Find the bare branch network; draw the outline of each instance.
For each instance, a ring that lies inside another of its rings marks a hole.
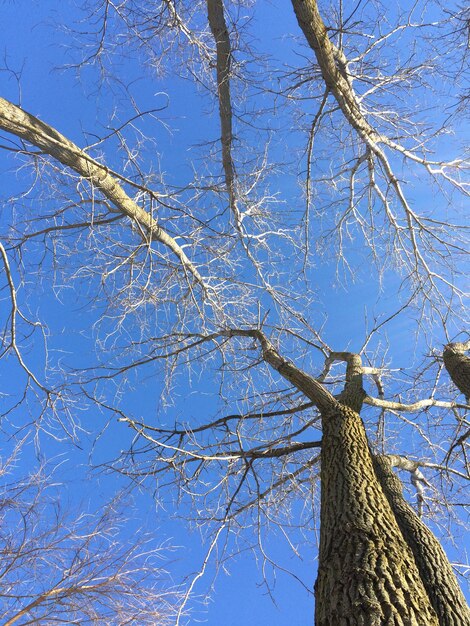
[[[49,34],[53,37],[55,80],[70,97],[48,111],[25,68],[19,73],[6,55],[3,71],[8,83],[0,103],[2,199],[0,233],[0,346],[2,435],[20,469],[29,450],[40,460],[59,453],[85,477],[107,476],[114,491],[101,515],[68,517],[49,493],[43,470],[7,473],[5,455],[1,508],[7,522],[0,554],[6,625],[35,621],[183,624],[233,556],[248,554],[258,560],[262,584],[275,601],[275,576],[289,574],[315,599],[316,626],[391,624],[469,626],[470,616],[454,573],[469,568],[459,540],[467,524],[470,373],[468,310],[469,243],[465,207],[470,191],[468,162],[463,134],[468,68],[468,11],[457,3],[423,2],[386,7],[379,2],[356,3],[297,0],[287,3],[216,0],[148,3],[139,0],[85,2]],[[129,544],[122,535],[117,493],[133,491],[156,526],[177,519],[200,532],[204,543],[198,562],[187,565],[188,576],[160,585],[159,549]],[[456,555],[451,566],[438,539]],[[68,482],[61,492],[78,497]],[[99,497],[90,486],[85,501]]]

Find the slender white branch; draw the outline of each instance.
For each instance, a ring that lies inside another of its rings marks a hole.
[[[469,405],[459,403],[450,401],[443,401],[430,398],[419,400],[413,403],[406,403],[390,401],[372,397],[367,395],[364,399],[364,403],[368,405],[395,411],[416,412],[431,407],[436,407],[449,409],[450,408],[459,408],[470,409]]]

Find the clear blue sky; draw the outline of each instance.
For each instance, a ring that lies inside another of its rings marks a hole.
[[[187,83],[170,74],[157,78],[130,55],[115,68],[130,86],[128,94],[116,84],[101,86],[96,68],[84,68],[80,73],[60,68],[79,58],[74,42],[55,25],[72,22],[82,16],[72,2],[17,1],[3,2],[0,7],[3,65],[20,74],[21,94],[14,76],[6,70],[0,73],[1,94],[53,126],[81,146],[93,142],[92,135],[104,134],[110,110],[116,107],[116,117],[121,120],[131,113],[128,96],[135,98],[141,110],[162,108],[157,120],[143,121],[144,130],[156,138],[158,158],[149,146],[144,155],[148,162],[159,162],[169,181],[190,180],[193,147],[204,140],[212,123],[212,140],[217,139],[217,110],[206,100],[198,99]],[[273,584],[276,606],[262,585],[262,576],[250,554],[242,554],[227,565],[228,573],[220,572],[207,607],[194,602],[192,623],[205,623],[211,626],[239,624],[270,626],[296,626],[313,622],[313,598],[294,579],[279,571]],[[320,324],[325,301],[329,307],[325,335],[336,350],[359,349],[365,336],[365,311],[370,321],[377,312],[391,314],[399,305],[397,294],[400,280],[391,270],[385,273],[386,289],[381,290],[367,258],[358,248],[353,254],[355,282],[348,285],[348,307],[344,307],[344,293],[340,287],[332,291],[331,287],[336,281],[334,264],[319,260],[310,277],[318,292],[318,305],[310,312],[318,316],[314,323]],[[87,306],[87,284],[76,293],[68,283],[34,289],[35,276],[20,294],[28,293],[28,310],[40,310],[48,325],[51,363],[59,359],[67,365],[77,367],[88,363],[87,355],[94,349],[95,338],[92,328],[98,313]],[[114,493],[118,484],[115,476],[95,475],[91,492],[88,468],[90,446],[99,428],[96,424],[103,416],[88,410],[81,417],[84,428],[93,434],[84,437],[80,449],[41,436],[41,454],[54,458],[64,458],[61,474],[71,506],[99,507],[100,502]],[[169,555],[168,569],[175,580],[198,567],[202,555],[198,533],[172,519],[171,505],[155,508],[149,493],[135,495],[136,514],[148,528],[156,529],[157,539],[177,547]],[[300,34],[290,3],[260,3],[254,30],[259,40],[273,49],[282,49],[284,62],[296,64],[299,57],[291,38]],[[190,396],[179,404],[174,418],[201,419],[201,414],[215,410],[217,402],[206,397],[212,393],[211,381],[205,379],[192,387]],[[95,446],[92,458],[96,465],[111,459],[129,445],[130,431],[113,421]],[[415,344],[409,334],[418,310],[390,326],[389,335],[398,344],[400,365],[409,367],[423,346]],[[133,410],[136,415],[154,414],[162,408],[159,399],[162,381],[148,378],[139,382],[139,392],[132,395]],[[271,183],[284,202],[301,204],[301,197],[294,181],[278,171]],[[2,154],[0,168],[4,198],[24,187],[21,177],[12,174],[14,163]],[[315,553],[309,548],[293,566],[311,588],[315,578]],[[287,566],[292,559],[279,536],[270,536],[266,545],[272,556],[278,558]],[[32,348],[29,357],[31,366],[39,367],[44,356],[40,349]],[[211,564],[205,579],[195,589],[196,597],[205,593],[213,572]],[[118,169],[120,164],[109,149],[106,153],[108,165]],[[425,205],[424,189],[415,190],[417,202]],[[295,147],[295,135],[289,149],[301,149],[300,133]],[[273,154],[286,150],[274,141]],[[272,124],[285,124],[290,120],[285,116]],[[166,419],[172,420],[172,408],[166,412]],[[169,133],[167,124],[176,129]]]

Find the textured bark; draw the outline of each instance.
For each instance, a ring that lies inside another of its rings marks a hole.
[[[466,398],[468,404],[470,401],[470,358],[464,352],[470,348],[470,342],[463,343],[457,342],[446,345],[443,353],[444,363],[449,375],[453,382]]]
[[[362,385],[363,369],[360,356],[348,352],[333,353],[334,358],[347,361],[346,383],[338,401],[315,379],[281,356],[261,330],[232,329],[222,332],[223,336],[253,337],[260,343],[264,360],[294,386],[316,404],[321,413],[323,430],[321,461],[321,514],[318,576],[315,588],[316,601],[315,626],[469,626],[466,621],[454,622],[440,622],[436,612],[452,614],[452,607],[444,608],[436,603],[436,611],[421,577],[421,570],[425,573],[425,566],[418,568],[414,552],[377,477],[364,426],[359,414],[365,395]],[[448,562],[435,538],[436,566]],[[448,586],[448,599],[451,603],[458,598],[459,590]],[[429,572],[435,566],[431,562]]]
[[[316,587],[316,626],[437,626],[439,623],[422,582],[411,550],[404,539],[391,508],[376,477],[364,427],[358,413],[338,402],[334,408],[322,414],[323,426],[321,479],[321,519],[319,569]]]
[[[440,626],[470,626],[470,611],[450,564],[441,546],[427,526],[420,519],[402,495],[402,486],[400,481],[393,471],[390,459],[385,456],[378,456],[373,458],[375,471],[405,540],[412,550],[420,575],[431,603],[438,617]]]
[[[363,369],[361,356],[357,354],[345,352],[335,353],[337,357],[345,360],[347,364],[346,373],[346,382],[342,393],[339,398],[340,403],[348,407],[357,413],[361,411],[364,399],[366,395],[363,386]]]

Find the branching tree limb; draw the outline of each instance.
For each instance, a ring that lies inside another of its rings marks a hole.
[[[197,269],[176,241],[162,229],[155,218],[127,195],[116,177],[116,173],[111,173],[109,169],[92,158],[56,130],[3,98],[0,98],[0,128],[32,144],[73,170],[102,192],[111,203],[121,212],[139,225],[148,234],[150,241],[154,240],[166,246],[179,260],[183,269],[187,271],[199,284],[203,285],[203,280]]]

